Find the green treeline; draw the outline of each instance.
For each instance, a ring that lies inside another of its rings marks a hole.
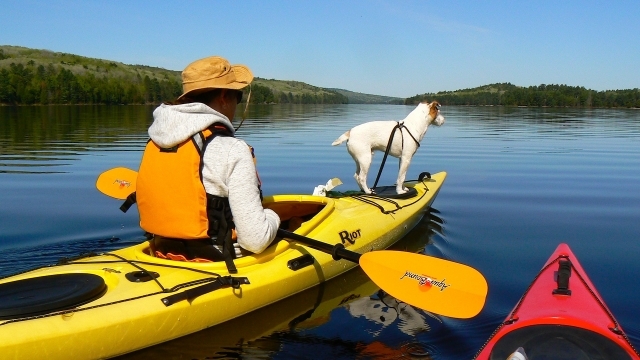
[[[169,78],[160,80],[146,76],[114,77],[106,75],[98,76],[92,72],[87,72],[83,74],[75,74],[61,66],[57,66],[50,63],[46,66],[29,61],[26,65],[11,63],[8,68],[0,68],[0,103],[18,105],[45,104],[134,104],[157,103],[175,98],[181,94],[181,84],[177,81]]]
[[[256,83],[251,86],[251,97],[250,102],[260,104],[330,104],[346,104],[349,102],[347,97],[334,91],[325,90],[321,92],[308,92],[296,93],[280,91],[275,91],[268,87]],[[244,88],[245,100],[248,92],[248,88]]]
[[[70,54],[14,46],[2,45],[0,49],[0,104],[16,105],[49,104],[154,104],[174,100],[182,91],[180,72],[141,65],[129,65],[108,60],[96,59]],[[508,83],[497,83],[469,89],[420,94],[404,99],[404,104],[416,104],[422,101],[436,100],[445,105],[476,105],[556,107],[640,108],[640,89],[596,91],[584,88],[564,85],[545,85],[521,87]],[[351,98],[353,103],[403,103],[401,99],[356,93],[338,89],[321,88],[300,82],[256,78],[251,87],[251,103],[262,104],[347,104]],[[245,102],[250,88],[245,88]]]
[[[181,94],[182,87],[179,81],[167,78],[160,80],[138,74],[126,77],[100,76],[90,72],[83,74],[75,74],[63,67],[50,64],[46,67],[30,61],[27,65],[11,63],[8,69],[0,69],[0,103],[16,105],[49,104],[147,104],[173,100]],[[255,84],[251,87],[251,103],[334,104],[348,104],[348,97],[332,91],[295,93],[275,92],[267,86]],[[248,92],[248,87],[245,91],[245,102]]]
[[[597,91],[587,89],[583,87],[576,87],[564,85],[543,85],[527,87],[520,87],[507,83],[499,83],[472,89],[459,90],[451,92],[428,93],[407,98],[404,104],[415,104],[427,100],[435,100],[444,105],[490,105],[544,107],[587,107],[610,108],[616,107],[625,108],[640,108],[640,89]]]
[[[0,50],[0,104],[18,105],[49,104],[155,104],[166,101],[172,101],[182,93],[180,72],[139,65],[128,65],[107,60],[88,58],[76,55],[10,46],[3,46]],[[265,104],[276,103],[309,104],[321,103],[330,104],[348,104],[348,98],[338,92],[304,84],[304,88],[285,91],[277,86],[287,82],[272,81],[256,78],[252,86],[251,103]],[[248,94],[248,87],[245,91],[245,102]]]
[[[160,80],[138,74],[132,77],[111,77],[106,75],[98,76],[91,72],[82,75],[76,74],[62,67],[51,64],[47,66],[41,65],[36,66],[31,60],[25,67],[22,63],[10,64],[8,69],[0,69],[0,103],[16,105],[53,104],[147,104],[173,100],[182,93],[182,85],[179,81],[171,79]],[[316,93],[293,93],[275,92],[268,87],[255,84],[251,86],[251,104],[345,104],[349,102],[346,96],[337,93],[328,91]],[[249,90],[245,88],[245,100]]]

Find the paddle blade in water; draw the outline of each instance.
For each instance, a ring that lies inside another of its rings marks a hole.
[[[96,188],[104,194],[114,198],[123,200],[127,198],[127,196],[136,191],[137,172],[133,170],[121,167],[111,169],[100,174],[96,182]]]
[[[365,272],[372,280],[378,286],[392,296],[411,305],[433,313],[455,318],[470,318],[478,314],[484,305],[488,289],[487,282],[481,273],[466,265],[425,255],[396,251],[383,251],[367,252],[361,256],[359,263]]]

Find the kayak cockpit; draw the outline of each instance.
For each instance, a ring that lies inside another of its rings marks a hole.
[[[322,222],[334,209],[334,200],[329,198],[305,195],[276,195],[265,198],[264,207],[274,210],[279,216],[281,220],[281,227],[293,232],[303,235],[307,234]],[[266,262],[290,248],[289,241],[275,241],[266,250],[259,254],[248,254],[234,260],[235,267],[240,268]],[[135,252],[134,256],[137,260],[169,264],[175,264],[176,260],[158,258],[152,255],[148,242],[146,242],[130,249]],[[188,262],[190,267],[221,273],[227,272],[227,268],[224,261],[216,262]]]
[[[522,327],[508,333],[497,341],[490,355],[489,360],[505,360],[519,347],[524,348],[528,360],[542,359],[573,360],[591,360],[595,359],[602,360],[615,360],[632,359],[626,351],[613,341],[600,333],[586,329],[572,326],[555,324],[542,324]]]
[[[304,235],[317,226],[333,211],[334,200],[330,198],[304,195],[277,195],[265,198],[264,207],[272,210],[277,213],[281,220],[281,228]]]

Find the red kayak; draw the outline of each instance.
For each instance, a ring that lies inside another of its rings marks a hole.
[[[640,355],[633,346],[567,244],[560,244],[539,273],[512,311],[476,355],[475,359],[497,359],[501,360],[514,359],[640,359]]]

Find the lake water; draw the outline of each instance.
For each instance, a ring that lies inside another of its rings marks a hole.
[[[429,215],[396,248],[418,251],[467,264],[481,271],[489,282],[489,293],[484,310],[474,319],[460,320],[434,316],[381,295],[359,268],[318,287],[228,323],[187,337],[122,357],[127,359],[306,358],[396,358],[470,359],[514,305],[560,241],[568,243],[636,347],[640,347],[640,281],[640,164],[640,110],[507,108],[497,107],[442,107],[445,125],[430,128],[410,167],[407,178],[415,179],[421,171],[449,173]],[[55,106],[47,107],[0,107],[0,277],[89,251],[106,251],[144,241],[134,208],[125,215],[118,210],[120,201],[105,197],[93,187],[99,173],[116,166],[138,169],[153,106]],[[336,176],[345,183],[335,190],[355,190],[354,164],[344,146],[332,147],[331,142],[346,130],[363,121],[404,118],[414,107],[385,105],[280,105],[251,107],[249,117],[237,134],[255,147],[265,194],[290,193],[311,193],[314,187]],[[397,160],[389,158],[379,184],[393,184],[396,175]],[[373,183],[383,154],[377,154],[368,183]]]

